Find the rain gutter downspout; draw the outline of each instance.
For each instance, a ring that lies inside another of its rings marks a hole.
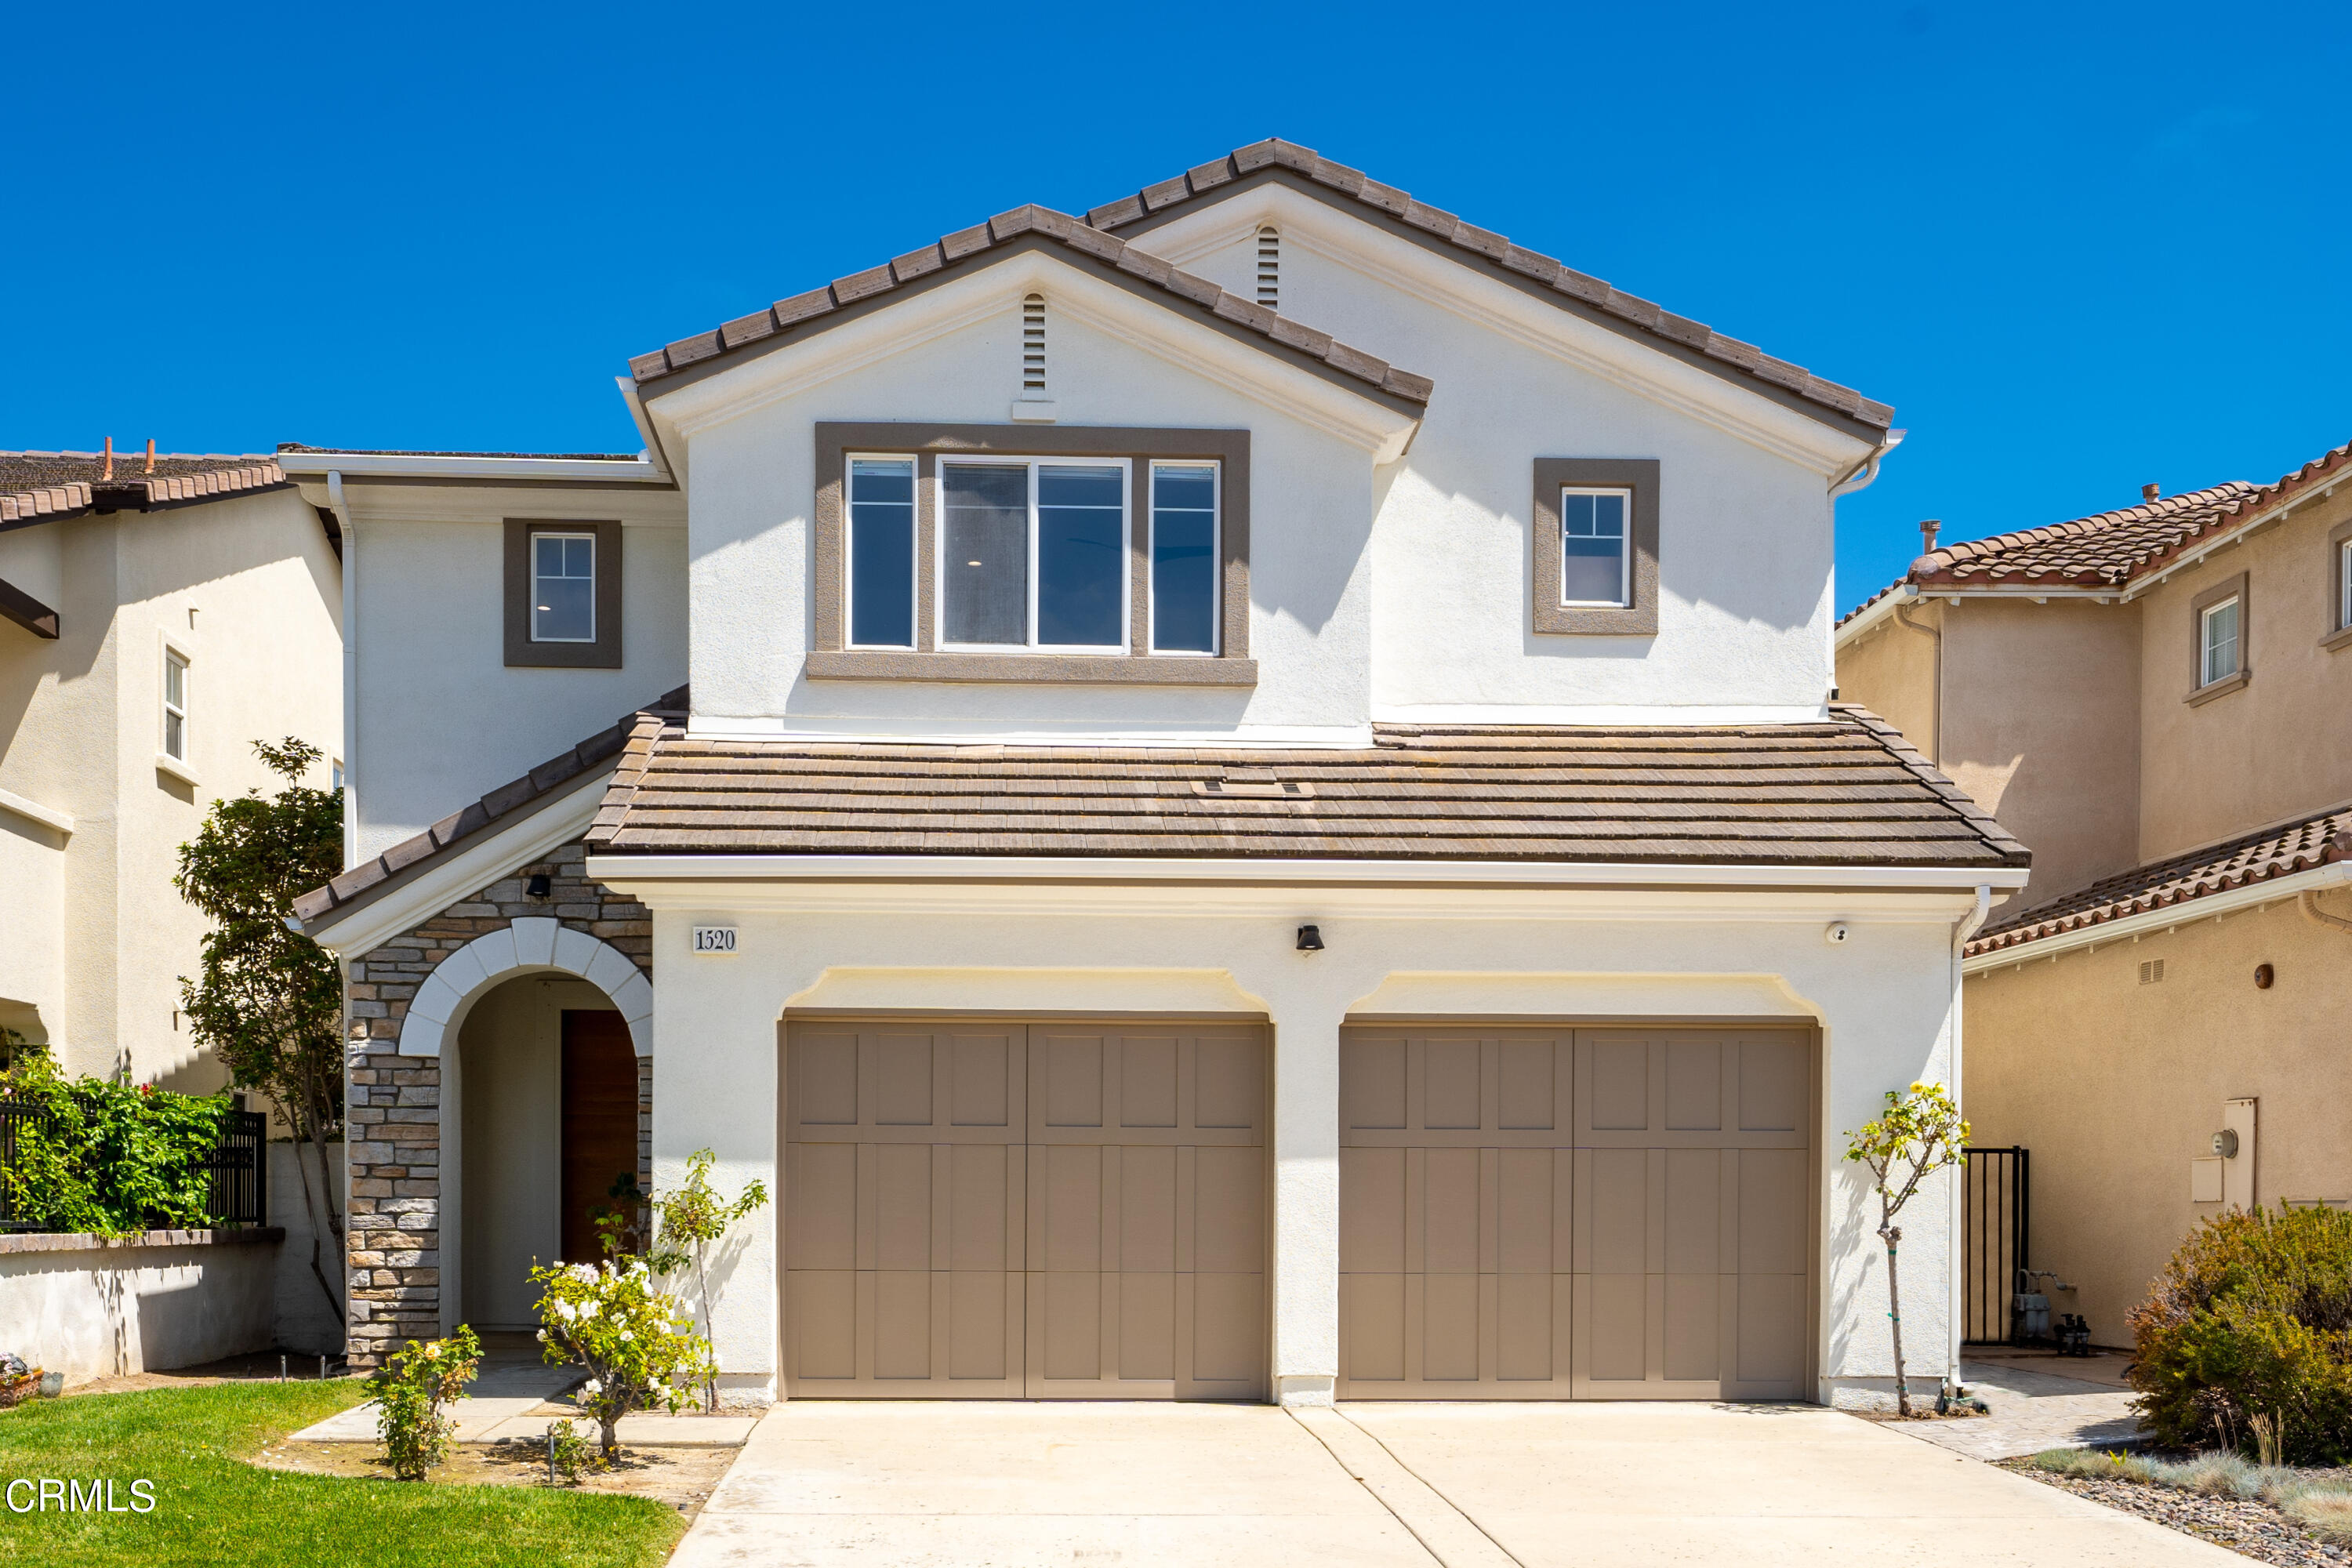
[[[326,480],[330,507],[336,517],[342,537],[341,583],[343,799],[342,804],[342,863],[346,869],[356,864],[359,687],[357,569],[358,549],[355,523],[340,469],[329,471]]]
[[[1891,617],[1906,629],[1929,637],[1934,645],[1934,660],[1931,688],[1931,714],[1928,761],[1937,767],[1941,767],[1941,723],[1944,703],[1944,640],[1940,626],[1931,627],[1916,623],[1905,613],[1909,605],[1898,604],[1892,607]]]
[[[1961,1344],[1965,1334],[1965,1299],[1964,1166],[1952,1168],[1948,1232],[1948,1320],[1950,1342],[1948,1378],[1953,1385],[1960,1384]],[[1991,905],[1991,888],[1980,883],[1975,889],[1974,908],[1956,923],[1950,952],[1950,1077],[1955,1100],[1961,1100],[1965,1111],[1963,1079],[1963,974],[1961,963],[1966,944],[1987,921]]]
[[[1858,466],[1830,485],[1829,495],[1832,500],[1860,491],[1874,481],[1884,458],[1903,442],[1908,433],[1906,429],[1889,429],[1880,445],[1872,449]]]

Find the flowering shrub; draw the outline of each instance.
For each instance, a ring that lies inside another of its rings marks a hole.
[[[381,1441],[397,1479],[422,1481],[428,1470],[446,1458],[456,1425],[441,1407],[456,1400],[474,1376],[481,1353],[478,1338],[469,1326],[463,1326],[448,1339],[421,1343],[412,1341],[366,1380],[365,1388],[379,1404],[378,1424]]]
[[[660,1290],[645,1259],[607,1258],[602,1265],[560,1264],[532,1269],[530,1279],[541,1289],[540,1337],[548,1363],[583,1365],[591,1375],[579,1393],[579,1404],[600,1426],[600,1452],[608,1459],[618,1453],[616,1423],[627,1414],[661,1406],[674,1413],[689,1401],[694,1385],[708,1374],[709,1345],[693,1329],[677,1297]]]

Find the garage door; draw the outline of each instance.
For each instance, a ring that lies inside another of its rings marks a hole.
[[[1172,1024],[929,1022],[792,1025],[786,1042],[785,1332],[787,1392],[800,1396],[1258,1398],[1265,1396],[1265,1047],[1261,1028]]]
[[[1341,1055],[1341,1395],[1358,1398],[1783,1398],[1809,1396],[1812,1062],[1811,1032],[1789,1029],[1454,1030],[1421,1027],[1347,1030]]]

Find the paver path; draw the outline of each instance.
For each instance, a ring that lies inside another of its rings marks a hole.
[[[1931,1444],[1981,1459],[2013,1458],[2060,1447],[2094,1447],[2132,1445],[2144,1432],[2131,1407],[2137,1395],[2128,1390],[2027,1367],[1963,1362],[1963,1382],[1989,1405],[1992,1415],[1979,1419],[1916,1424],[1896,1428]]]

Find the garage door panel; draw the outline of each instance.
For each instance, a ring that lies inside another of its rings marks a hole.
[[[1748,1397],[1797,1397],[1802,1394],[1804,1353],[1803,1310],[1805,1279],[1800,1275],[1744,1275],[1738,1282],[1740,1296],[1736,1342],[1738,1393]]]
[[[798,1378],[853,1382],[856,1374],[856,1275],[849,1269],[804,1269],[788,1275],[788,1310],[792,1330],[790,1341]]]
[[[787,1241],[788,1269],[850,1270],[856,1267],[856,1208],[857,1145],[851,1143],[803,1143],[790,1147],[786,1174],[791,1193]]]
[[[1422,1268],[1428,1272],[1474,1274],[1478,1270],[1480,1247],[1481,1151],[1470,1148],[1440,1148],[1416,1152],[1420,1167]]]
[[[874,1194],[873,1257],[860,1259],[860,1266],[887,1270],[928,1270],[931,1268],[935,1194],[932,1174],[932,1147],[917,1144],[868,1146],[864,1154],[872,1164]]]
[[[885,1269],[860,1276],[862,1281],[869,1281],[873,1295],[872,1374],[875,1378],[928,1380],[933,1373],[934,1276],[928,1270],[913,1271]]]
[[[1407,1315],[1405,1309],[1406,1276],[1401,1272],[1342,1273],[1341,1299],[1345,1348],[1343,1374],[1352,1386],[1402,1382],[1406,1376]]]
[[[1713,1381],[1722,1376],[1721,1278],[1715,1274],[1668,1274],[1664,1278],[1660,1357],[1662,1375],[1669,1381]]]
[[[1743,1273],[1786,1275],[1805,1272],[1805,1155],[1801,1150],[1747,1150],[1738,1155],[1741,1174],[1738,1211],[1738,1261]]]
[[[1495,1152],[1497,1237],[1493,1267],[1505,1273],[1542,1274],[1567,1268],[1565,1255],[1557,1256],[1555,1160],[1567,1160],[1568,1154],[1547,1150],[1507,1149]]]
[[[1265,1256],[1265,1218],[1266,1202],[1265,1162],[1259,1150],[1211,1147],[1189,1152],[1192,1175],[1193,1215],[1186,1229],[1191,1268],[1202,1273],[1259,1274]]]
[[[1425,1381],[1475,1383],[1480,1374],[1480,1277],[1474,1273],[1430,1274],[1422,1276],[1422,1306],[1420,1337],[1422,1376]]]
[[[1397,1275],[1404,1269],[1405,1239],[1406,1151],[1399,1147],[1344,1148],[1340,1152],[1340,1252],[1346,1261],[1342,1273],[1358,1269],[1367,1275]]]
[[[1507,1131],[1555,1131],[1565,1123],[1559,1116],[1558,1080],[1565,1076],[1557,1070],[1557,1052],[1552,1041],[1507,1039],[1500,1042],[1497,1053],[1497,1129]]]
[[[1118,1126],[1123,1130],[1174,1129],[1179,1123],[1179,1070],[1180,1043],[1175,1037],[1124,1036],[1118,1039]]]
[[[1505,1273],[1495,1277],[1495,1376],[1502,1382],[1549,1383],[1554,1378],[1556,1362],[1565,1361],[1556,1353],[1557,1314],[1554,1296],[1567,1288],[1566,1275]]]

